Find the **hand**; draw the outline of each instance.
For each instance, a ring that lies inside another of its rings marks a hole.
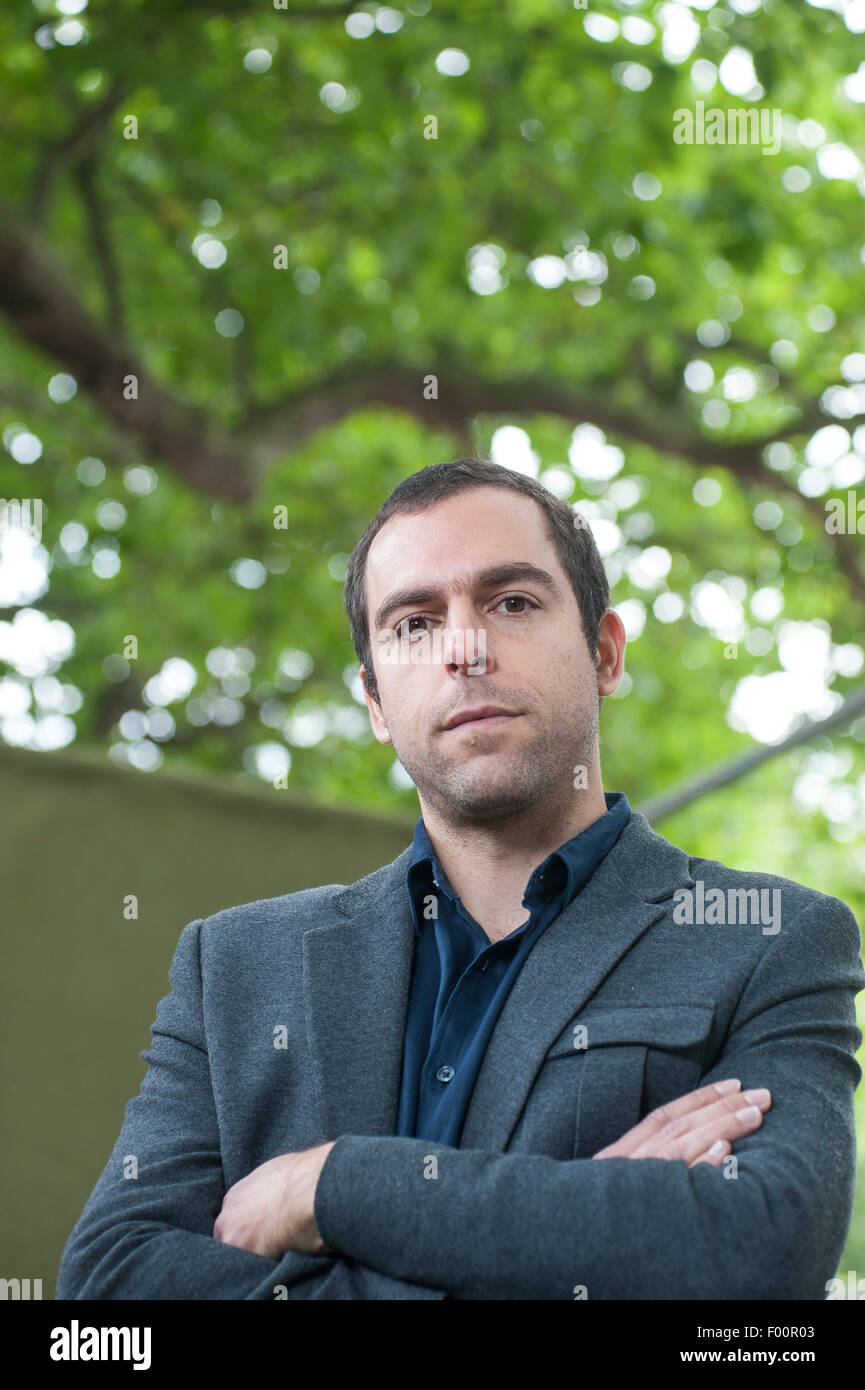
[[[684,1159],[690,1167],[702,1162],[719,1167],[731,1150],[730,1142],[754,1131],[762,1124],[762,1113],[771,1107],[771,1094],[765,1089],[741,1092],[741,1081],[730,1079],[686,1094],[652,1112],[614,1143],[593,1155],[595,1159],[614,1157]],[[755,1106],[755,1112],[747,1118],[739,1118],[738,1111]],[[716,1142],[720,1146],[711,1152]]]
[[[274,1259],[279,1259],[289,1249],[313,1255],[324,1255],[333,1253],[321,1240],[315,1227],[313,1205],[317,1181],[334,1141],[303,1151],[283,1154],[262,1164],[227,1190],[213,1229],[213,1236],[222,1242]]]

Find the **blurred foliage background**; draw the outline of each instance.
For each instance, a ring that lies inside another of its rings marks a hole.
[[[400,764],[372,738],[341,602],[347,556],[391,488],[420,467],[468,452],[530,472],[590,517],[629,636],[626,681],[601,716],[603,780],[638,805],[722,762],[832,713],[862,681],[865,495],[864,0],[706,0],[575,4],[562,0],[410,0],[397,6],[224,0],[13,0],[0,15],[3,177],[0,220],[0,495],[42,503],[41,537],[7,526],[0,535],[0,739],[47,753],[77,743],[149,774],[192,767],[292,791],[319,802],[416,816],[416,796]],[[663,820],[662,832],[695,853],[796,878],[865,910],[865,718],[860,716]],[[676,143],[677,113],[717,110],[768,112],[778,142]],[[848,1262],[865,1270],[865,1204],[861,1178]],[[827,501],[851,499],[844,530],[827,527]]]

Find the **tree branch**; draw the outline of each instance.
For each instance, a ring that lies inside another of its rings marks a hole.
[[[59,141],[45,146],[43,156],[34,176],[28,212],[29,220],[37,227],[43,223],[47,215],[49,200],[58,176],[63,169],[87,157],[92,151],[111,117],[130,90],[123,82],[115,81],[102,100],[81,112],[79,123]]]
[[[339,419],[355,409],[376,404],[405,410],[430,427],[458,432],[473,417],[483,413],[508,416],[548,413],[576,423],[590,422],[608,432],[643,443],[660,453],[673,454],[696,466],[720,468],[735,475],[743,484],[768,488],[796,501],[825,528],[825,508],[819,499],[804,497],[789,479],[763,466],[762,453],[768,444],[801,432],[810,434],[824,419],[816,405],[807,412],[808,419],[783,426],[768,436],[743,444],[714,441],[669,420],[625,408],[590,389],[580,391],[539,380],[518,378],[493,383],[465,373],[394,365],[353,374],[339,373],[326,382],[281,403],[255,409],[243,425],[258,467],[265,468],[274,452]],[[850,586],[865,603],[865,580],[850,538],[842,533],[829,536]],[[438,400],[424,400],[423,381],[432,374],[438,379]]]
[[[76,181],[86,213],[95,262],[105,289],[108,327],[113,334],[122,334],[123,318],[121,286],[117,265],[107,231],[107,214],[96,184],[96,163],[91,156],[80,162],[75,171]]]
[[[721,468],[748,485],[769,488],[795,501],[825,527],[825,510],[820,500],[803,497],[789,480],[764,466],[761,454],[768,443],[814,429],[824,418],[817,403],[805,407],[805,414],[761,438],[742,443],[715,441],[655,410],[624,406],[591,383],[578,389],[541,379],[519,377],[495,382],[452,366],[387,364],[360,370],[341,369],[327,380],[273,404],[255,406],[234,433],[212,425],[202,411],[179,400],[149,376],[126,341],[92,319],[37,238],[6,209],[0,210],[0,305],[25,340],[60,360],[115,424],[138,435],[154,455],[163,459],[195,489],[239,501],[252,497],[260,473],[312,434],[364,406],[403,409],[431,429],[442,429],[456,436],[466,452],[472,452],[471,421],[480,414],[500,416],[551,414],[575,423],[591,422],[610,433],[648,445],[659,453],[681,457],[695,466]],[[829,536],[853,591],[865,602],[865,579],[848,535]],[[124,399],[124,380],[133,374],[138,380],[137,399]],[[428,400],[424,386],[436,378],[436,396]]]
[[[59,360],[113,422],[143,439],[153,454],[164,459],[196,489],[239,501],[252,496],[255,480],[241,442],[214,430],[202,411],[180,401],[152,379],[129,344],[120,336],[113,336],[89,314],[63,275],[33,233],[0,205],[0,309],[7,314],[23,339]],[[135,399],[125,398],[126,383],[132,375],[138,380]]]

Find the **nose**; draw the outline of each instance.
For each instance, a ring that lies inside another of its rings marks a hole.
[[[490,657],[488,650],[486,626],[479,621],[474,608],[469,605],[465,609],[453,610],[448,614],[448,624],[443,633],[443,662],[454,670],[459,670],[468,675],[486,674],[489,669]]]

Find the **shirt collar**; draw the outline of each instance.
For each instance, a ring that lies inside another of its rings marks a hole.
[[[604,793],[607,809],[605,814],[549,855],[530,875],[522,904],[532,912],[546,899],[564,888],[563,905],[568,905],[589,879],[600,861],[616,841],[633,813],[623,792]],[[421,930],[418,907],[425,893],[429,894],[434,886],[440,888],[453,903],[457,897],[435,853],[421,816],[416,823],[412,845],[412,855],[407,872],[407,889],[417,934]]]

